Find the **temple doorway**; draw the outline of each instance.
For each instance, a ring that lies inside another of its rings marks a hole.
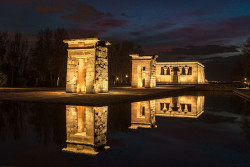
[[[137,69],[137,73],[138,83],[137,87],[140,88],[145,87],[145,67],[138,66]]]
[[[77,133],[75,134],[79,135],[86,136],[86,107],[84,106],[77,106]]]
[[[86,64],[87,59],[85,58],[79,58],[78,61],[78,67],[77,82],[77,93],[86,93],[86,66],[87,62]]]
[[[173,67],[172,71],[173,73],[173,83],[178,83],[178,76],[179,68],[177,67]]]

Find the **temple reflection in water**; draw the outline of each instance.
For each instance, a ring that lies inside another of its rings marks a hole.
[[[78,106],[66,105],[66,115],[67,147],[62,150],[75,153],[82,153],[92,155],[97,155],[100,148],[110,148],[106,144],[108,110],[108,106],[100,107],[82,106]],[[204,111],[204,96],[181,96],[177,97],[172,97],[160,99],[144,101],[136,102],[131,103],[131,121],[129,129],[148,128],[157,128],[155,116],[173,117],[194,118],[198,118]],[[115,112],[120,112],[118,111],[112,111]]]
[[[176,117],[194,118],[198,118],[204,111],[204,96],[179,96],[177,97],[172,97],[160,99],[145,101],[131,103],[131,124],[130,129],[145,128],[153,128],[157,127],[155,119],[155,116]]]
[[[205,97],[203,96],[179,96],[177,97],[171,97],[167,98],[159,99],[156,100],[156,116],[176,117],[180,117],[197,118],[204,112],[204,101]]]
[[[67,142],[67,147],[62,150],[65,151],[77,153],[83,153],[87,154],[94,155],[98,154],[97,150],[99,149],[97,148],[103,148],[106,144],[107,122],[108,110],[108,106],[102,107],[81,106],[77,106],[67,105],[66,108],[66,123],[67,139],[66,144]]]

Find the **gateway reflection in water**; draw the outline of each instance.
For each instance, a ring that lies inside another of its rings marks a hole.
[[[141,128],[156,128],[157,126],[155,123],[155,100],[151,100],[149,101],[144,101],[131,103],[131,126],[128,128],[132,129],[136,129],[140,127]]]
[[[107,124],[108,108],[107,106],[101,107],[81,106],[77,106],[67,105],[66,108],[66,123],[67,139],[66,144],[67,142],[67,147],[62,150],[65,151],[77,153],[83,153],[87,154],[94,155],[98,154],[97,150],[100,148],[103,148],[106,144]]]

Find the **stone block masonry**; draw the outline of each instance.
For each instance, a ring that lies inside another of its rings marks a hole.
[[[66,120],[67,142],[66,140],[67,147],[62,149],[64,151],[76,153],[81,153],[85,154],[94,155],[98,154],[98,149],[103,147],[106,146],[107,124],[108,110],[108,106],[98,107],[84,106],[80,106],[66,105]]]
[[[66,88],[66,92],[71,93],[95,93],[108,92],[108,54],[107,56],[108,51],[107,46],[111,44],[106,41],[101,41],[97,38],[87,38],[83,39],[76,39],[64,40],[64,42],[68,44],[68,54],[67,71]]]
[[[156,58],[159,56],[140,56],[137,54],[134,54],[130,55],[132,58],[132,82],[131,84],[133,88],[151,88],[156,87]]]
[[[159,56],[140,56],[137,54],[131,54],[132,60],[132,81],[131,86],[134,88],[152,88],[156,87],[156,84],[204,84],[206,83],[205,76],[204,65],[198,62],[157,62],[156,59]]]

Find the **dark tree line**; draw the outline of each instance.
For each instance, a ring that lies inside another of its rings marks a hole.
[[[21,33],[16,33],[14,37],[10,38],[9,34],[8,34],[4,32],[0,32],[0,62],[1,70],[0,68],[1,74],[0,78],[2,81],[2,86],[7,85],[13,86],[17,85],[17,82],[21,87],[26,74],[27,56],[28,51],[29,47],[28,45],[28,41],[24,39]]]
[[[108,54],[109,58],[109,84],[112,85],[126,85],[130,84],[131,78],[132,66],[130,54],[141,54],[142,52],[140,45],[133,43],[135,42],[127,41],[123,41],[121,42],[112,42],[112,45],[110,46]]]
[[[37,41],[33,49],[31,49],[31,55],[32,59],[31,61],[34,66],[33,67],[33,79],[33,84],[36,86],[48,86],[52,87],[57,86],[64,86],[65,84],[67,60],[67,46],[63,41],[63,40],[68,38],[68,34],[66,30],[62,29],[58,29],[54,31],[51,30],[47,28],[47,29],[39,31],[37,35]]]
[[[65,29],[61,28],[54,30],[48,28],[39,31],[37,33],[35,42],[28,41],[21,33],[17,33],[13,36],[5,32],[0,32],[0,86],[23,87],[27,86],[32,87],[53,87],[57,86],[61,87],[65,87],[66,81],[67,57],[67,44],[63,43],[63,40],[69,38],[68,32]],[[128,54],[142,53],[140,46],[130,41],[121,41],[115,42],[109,41],[113,44],[108,48],[109,66],[109,81],[110,85],[129,85],[131,78],[131,58]]]
[[[37,40],[32,48],[31,46],[32,44],[27,40],[25,39],[21,33],[16,33],[14,37],[11,37],[9,33],[4,32],[0,32],[0,86],[13,86],[11,87],[20,86],[47,86],[51,87],[56,86],[64,86],[65,84],[66,71],[67,55],[67,46],[63,42],[63,40],[68,38],[68,34],[67,31],[61,28],[54,30],[47,29],[39,31],[37,34]]]
[[[242,63],[243,73],[243,77],[246,78],[250,79],[250,38],[248,38],[244,45],[242,49]]]
[[[235,65],[232,70],[231,76],[231,80],[234,81],[245,81],[245,77],[250,83],[250,38],[248,38],[244,44],[242,48],[242,52],[240,56],[241,56],[240,61],[235,62]]]

